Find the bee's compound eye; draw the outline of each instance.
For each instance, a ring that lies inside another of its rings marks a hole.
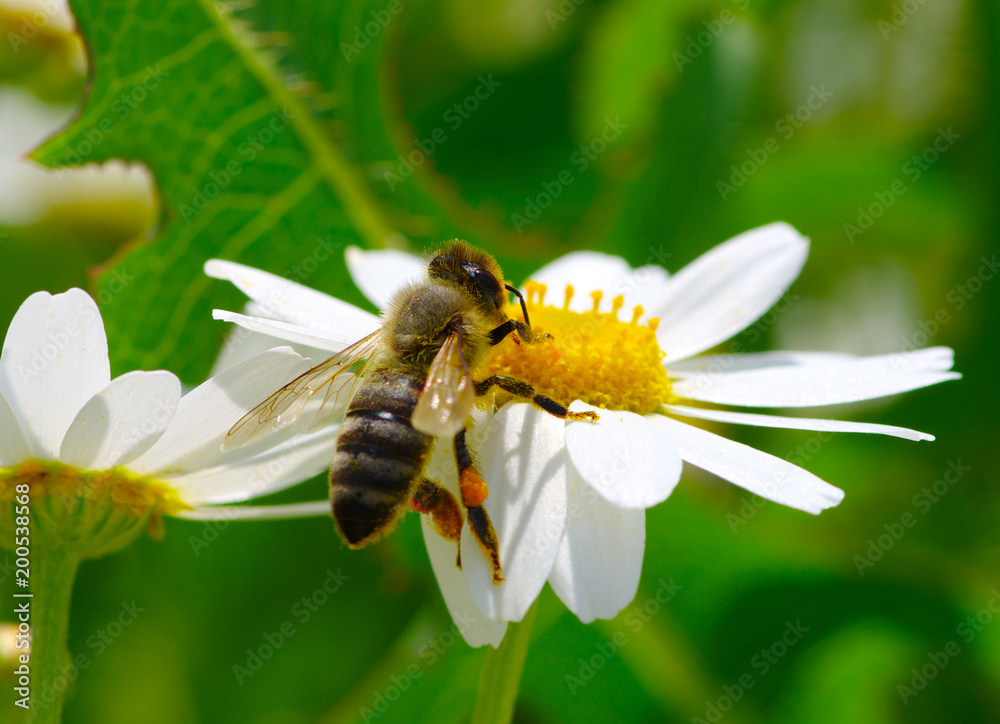
[[[506,302],[506,296],[501,282],[490,272],[477,264],[465,264],[465,269],[471,287],[483,301],[497,309],[501,309]]]

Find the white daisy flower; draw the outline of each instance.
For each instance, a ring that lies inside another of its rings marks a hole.
[[[221,452],[220,445],[231,425],[271,391],[273,380],[296,376],[312,365],[287,347],[271,350],[215,376],[183,396],[178,378],[166,371],[133,371],[111,380],[106,333],[95,301],[79,288],[62,294],[34,293],[21,305],[8,329],[0,359],[0,490],[8,496],[17,484],[30,483],[35,523],[61,506],[46,504],[53,493],[94,502],[91,510],[81,503],[80,516],[110,516],[89,540],[81,534],[81,545],[89,545],[87,555],[98,555],[120,547],[162,514],[209,517],[208,506],[237,502],[271,493],[307,478],[326,467],[335,429],[296,438],[284,434],[239,451]],[[295,505],[264,508],[227,508],[226,517],[262,517],[295,514]],[[71,522],[63,515],[60,525]]]
[[[454,550],[424,524],[425,538],[437,578],[453,617],[475,605],[470,644],[497,643],[507,622],[521,620],[547,581],[582,622],[614,617],[634,598],[639,580],[645,540],[645,509],[666,500],[679,481],[683,461],[714,474],[766,499],[815,514],[842,501],[844,492],[791,463],[683,422],[691,419],[793,429],[878,433],[914,440],[931,440],[931,435],[893,426],[751,413],[705,407],[703,403],[722,406],[778,408],[823,406],[886,396],[953,379],[951,349],[937,348],[873,357],[803,352],[701,355],[751,325],[781,297],[800,272],[808,252],[808,241],[787,224],[777,223],[742,234],[706,253],[672,277],[655,264],[634,270],[620,258],[592,252],[573,252],[540,269],[525,286],[532,328],[551,337],[535,344],[500,343],[485,369],[475,371],[477,378],[504,373],[532,381],[537,391],[570,404],[573,411],[598,411],[599,422],[565,422],[527,403],[504,404],[496,414],[479,414],[470,442],[491,491],[486,505],[497,533],[505,581],[494,586],[489,562],[465,529],[462,541],[463,571],[454,566]],[[218,311],[215,316],[290,341],[335,351],[378,328],[378,317],[273,275],[226,262],[210,261],[206,273],[235,282],[270,319]],[[381,309],[401,284],[424,276],[425,261],[398,251],[364,251],[349,248],[346,260],[357,286]],[[433,454],[428,466],[444,484],[457,478],[450,455]],[[520,308],[512,304],[508,315],[520,318]]]

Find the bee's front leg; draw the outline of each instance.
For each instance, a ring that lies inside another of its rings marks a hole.
[[[598,414],[591,411],[579,412],[572,412],[567,407],[544,395],[536,394],[532,383],[509,376],[499,375],[493,375],[475,384],[475,394],[480,397],[488,393],[494,385],[515,396],[530,401],[546,412],[562,419],[573,421],[587,421],[594,422],[599,419]]]
[[[459,474],[460,490],[463,504],[466,508],[470,529],[479,546],[490,560],[493,582],[498,585],[504,580],[500,563],[498,540],[490,518],[483,505],[488,495],[488,486],[482,479],[471,458],[466,441],[466,432],[463,428],[454,438],[454,447]]]
[[[532,342],[537,340],[531,327],[524,323],[517,320],[509,319],[489,332],[490,341],[490,345],[494,346],[498,344],[509,335],[516,331],[519,337],[526,342]],[[514,341],[518,342],[518,337],[514,337]]]

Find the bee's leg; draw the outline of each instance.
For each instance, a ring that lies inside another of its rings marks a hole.
[[[425,478],[421,480],[413,495],[411,503],[412,509],[420,513],[427,514],[435,531],[446,540],[458,542],[460,539],[463,522],[458,505],[451,493],[447,489],[435,482]],[[461,569],[460,556],[456,565]]]
[[[518,320],[508,319],[489,333],[491,347],[498,344],[511,333],[516,331],[521,339],[528,342],[535,341],[535,336],[530,326]],[[517,336],[513,339],[517,342]]]
[[[545,396],[535,393],[534,387],[529,382],[508,376],[493,375],[476,384],[476,396],[483,396],[489,391],[491,387],[496,386],[517,397],[530,400],[541,409],[557,417],[569,420],[594,421],[598,419],[598,414],[590,411],[582,412],[571,412],[563,405]]]
[[[479,546],[490,560],[493,581],[496,585],[503,581],[503,577],[499,557],[498,539],[488,514],[482,505],[488,495],[488,486],[482,479],[471,458],[466,442],[466,433],[464,429],[454,437],[454,447],[459,474],[460,490],[463,504],[466,508],[470,529]]]

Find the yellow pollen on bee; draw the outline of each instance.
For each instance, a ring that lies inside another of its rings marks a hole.
[[[602,312],[599,308],[604,295],[600,292],[590,293],[594,307],[583,313],[568,309],[575,290],[567,284],[562,308],[544,304],[545,286],[531,281],[526,284],[529,317],[537,340],[518,344],[511,338],[496,346],[489,361],[477,376],[508,375],[531,382],[537,392],[566,405],[578,399],[597,407],[649,414],[670,400],[671,383],[662,364],[663,354],[654,335],[659,320],[638,323],[644,312],[641,307],[634,308],[629,322],[620,321],[617,314],[624,306],[624,297],[620,295],[612,299],[611,312]],[[507,313],[512,319],[523,319],[519,304],[508,305]]]

